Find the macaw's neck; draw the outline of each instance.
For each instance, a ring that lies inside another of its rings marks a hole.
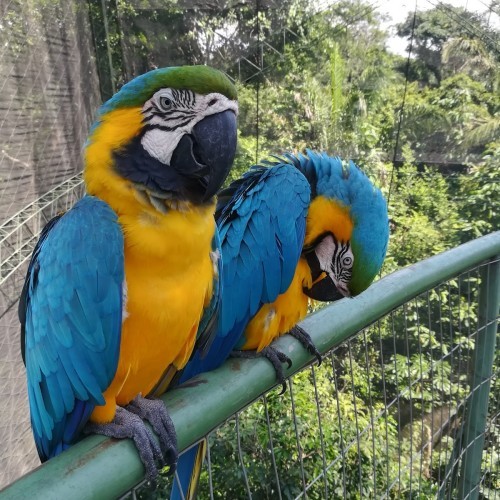
[[[313,244],[316,239],[327,233],[332,233],[338,241],[350,241],[353,229],[353,222],[348,207],[344,206],[340,201],[331,199],[319,194],[311,203],[308,211],[306,229],[306,234],[304,244],[307,246]]]
[[[215,223],[214,216],[215,204],[201,207],[191,206],[182,211],[172,210],[165,214],[155,213],[150,209],[143,207],[137,208],[137,210],[119,214],[119,221],[123,228],[125,236],[125,249],[126,257],[141,260],[145,258],[158,258],[172,268],[187,266],[199,261],[201,256],[208,259],[215,230]]]
[[[280,295],[273,303],[264,305],[250,322],[245,331],[245,343],[241,349],[246,350],[251,350],[255,349],[259,351],[266,347],[276,338],[286,333],[305,317],[308,309],[309,299],[303,292],[303,288],[310,288],[312,284],[311,272],[305,259],[301,258],[297,265],[294,277],[287,291]]]
[[[174,269],[178,266],[182,267],[199,260],[201,256],[208,258],[216,227],[214,218],[215,202],[202,205],[197,205],[187,202],[178,202],[175,207],[162,204],[161,211],[153,206],[144,193],[134,188],[132,184],[121,178],[117,178],[113,184],[94,184],[91,194],[108,203],[118,216],[118,220],[123,229],[125,240],[125,252],[126,258],[146,262],[156,258]],[[156,204],[164,203],[163,200],[157,199]]]
[[[119,215],[123,213],[137,201],[132,183],[120,176],[114,164],[114,153],[123,149],[128,145],[139,135],[142,128],[142,116],[140,108],[126,108],[113,111],[102,116],[94,126],[89,137],[85,151],[85,158],[84,179],[87,193],[96,196],[109,204]]]

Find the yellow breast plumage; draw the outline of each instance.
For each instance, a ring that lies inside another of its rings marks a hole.
[[[172,211],[166,214],[155,213],[146,207],[140,208],[134,205],[136,212],[119,215],[119,219],[125,235],[125,269],[126,291],[119,363],[114,381],[105,393],[106,406],[96,408],[92,418],[98,421],[106,420],[113,413],[115,404],[125,405],[139,393],[148,394],[158,382],[169,365],[179,370],[186,364],[193,347],[204,306],[211,297],[214,271],[210,256],[211,244],[215,229],[212,204],[203,208],[193,207],[185,212]]]
[[[246,329],[245,334],[246,342],[242,349],[245,350],[255,350],[260,351],[271,343],[274,339],[283,334],[288,332],[296,323],[300,321],[306,316],[309,299],[303,292],[303,287],[310,287],[312,284],[311,274],[308,266],[305,260],[301,258],[298,263],[292,282],[286,292],[280,295],[273,303],[262,306],[258,313],[251,320]]]

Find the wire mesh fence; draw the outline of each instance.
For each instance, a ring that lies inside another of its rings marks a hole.
[[[261,396],[207,436],[208,448],[198,492],[199,498],[477,498],[493,499],[500,495],[499,362],[495,341],[499,294],[498,259],[469,269],[406,302],[327,353],[321,365],[313,364],[288,379],[288,391],[280,396],[276,388]],[[143,487],[133,491],[126,498],[168,498],[167,484],[154,493]],[[474,437],[466,431],[472,420],[477,421],[481,410],[487,418],[483,428]],[[478,407],[477,393],[484,390],[491,395],[487,407]],[[473,461],[478,473],[477,484],[468,482]],[[480,312],[480,287],[482,306],[495,313],[489,318]],[[471,448],[481,440],[479,455],[472,456]],[[496,353],[495,363],[487,362],[487,351]],[[477,369],[486,369],[478,379]]]
[[[5,0],[0,3],[1,24],[0,29],[0,107],[2,114],[0,121],[0,209],[2,223],[34,200],[81,170],[82,166],[82,148],[92,119],[100,101],[86,4],[77,2],[21,0]]]
[[[328,148],[333,138],[323,138],[329,130],[342,130],[341,123],[333,126],[328,85],[322,87],[302,76],[297,63],[316,51],[323,32],[314,32],[313,20],[327,19],[334,28],[328,33],[334,41],[349,33],[352,38],[352,60],[364,50],[366,21],[376,15],[383,2],[367,2],[350,11],[334,10],[339,1],[295,2],[305,8],[299,17],[292,1],[259,0],[216,2],[183,0],[178,2],[94,0],[86,2],[55,0],[0,0],[0,110],[0,295],[0,443],[0,488],[39,464],[30,432],[24,373],[21,364],[16,304],[22,285],[26,263],[41,228],[50,217],[67,208],[84,193],[79,173],[83,163],[83,143],[101,98],[107,98],[125,81],[156,66],[193,63],[208,63],[225,71],[239,83],[242,100],[240,119],[241,141],[235,176],[266,153],[312,146]],[[418,161],[456,162],[464,172],[467,161],[479,161],[483,148],[476,148],[465,154],[442,134],[440,122],[420,112],[422,106],[409,102],[405,113],[401,105],[402,134],[411,142],[417,121],[429,127],[424,134],[433,141],[418,139]],[[474,39],[483,40],[489,46],[496,41],[472,24],[465,14],[458,16],[441,3],[425,1],[419,5],[440,7],[447,19],[457,23]],[[355,127],[347,142],[341,143],[334,136],[336,152],[355,157],[361,156],[358,142],[365,132]],[[284,126],[286,137],[275,132],[284,117],[300,118],[303,131],[300,140],[288,138],[290,127]],[[361,79],[357,84],[366,103],[382,81],[375,79]],[[370,147],[370,155],[391,159],[393,153],[387,142],[383,151]],[[493,5],[489,10],[488,27],[499,17]],[[397,123],[389,121],[385,135],[393,136]],[[381,169],[382,183],[388,180],[388,170]],[[289,88],[281,94],[281,82],[287,79]],[[401,148],[394,148],[394,158],[401,159]],[[468,7],[480,11],[488,10],[488,5]],[[430,409],[412,409],[412,416],[422,412]],[[402,88],[394,102],[402,101]],[[353,113],[351,123],[360,123]],[[362,98],[354,107],[362,108]],[[452,130],[462,130],[454,124]]]
[[[81,181],[76,175],[83,167],[83,145],[95,112],[100,102],[99,87],[94,58],[87,4],[83,2],[20,0],[2,0],[0,5],[0,290],[0,391],[2,402],[0,406],[0,485],[7,484],[39,463],[30,431],[29,412],[25,387],[25,374],[20,365],[19,328],[16,305],[22,286],[26,263],[35,245],[39,232],[46,222],[59,211],[69,208],[83,193]]]
[[[25,372],[20,366],[19,321],[17,315],[17,304],[23,285],[28,260],[38,239],[39,233],[45,224],[59,212],[67,210],[84,194],[83,182],[80,175],[76,175],[59,185],[13,216],[0,227],[0,329],[2,333],[0,337],[0,393],[2,397],[0,408],[0,441],[2,445],[2,452],[0,456],[0,485],[6,485],[23,473],[27,472],[38,465],[39,461],[30,429],[29,411],[25,383]]]

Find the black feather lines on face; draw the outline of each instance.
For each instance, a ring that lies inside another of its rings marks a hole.
[[[346,253],[350,250],[350,242],[339,242],[336,240],[334,235],[332,235],[334,239],[335,243],[334,253],[332,257],[331,268],[333,274],[341,283],[346,284],[349,282],[351,275],[350,269],[344,267],[344,257]]]
[[[144,132],[149,130],[158,129],[166,131],[172,131],[178,128],[183,127],[190,123],[192,119],[196,116],[196,96],[194,92],[186,90],[181,90],[171,89],[172,98],[168,100],[172,103],[171,108],[167,109],[161,108],[160,99],[151,101],[151,106],[143,111],[144,116],[143,123],[145,123]],[[155,117],[159,117],[164,122],[161,124],[149,124]],[[169,126],[168,122],[172,123]]]

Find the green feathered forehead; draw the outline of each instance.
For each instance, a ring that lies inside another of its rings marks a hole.
[[[101,107],[101,114],[106,113],[122,107],[131,107],[142,106],[156,92],[161,88],[188,89],[200,94],[219,93],[232,100],[237,100],[236,88],[223,73],[211,67],[200,65],[190,66],[170,67],[153,70],[137,77],[126,84],[110,99]]]

